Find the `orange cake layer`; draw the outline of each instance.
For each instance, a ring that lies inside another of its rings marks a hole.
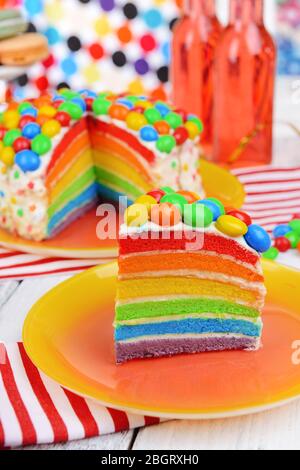
[[[119,272],[121,275],[156,271],[179,270],[198,270],[202,271],[220,273],[232,276],[239,277],[252,282],[263,282],[263,276],[233,261],[228,260],[219,256],[209,255],[201,253],[178,253],[162,253],[154,255],[131,256],[119,258]]]

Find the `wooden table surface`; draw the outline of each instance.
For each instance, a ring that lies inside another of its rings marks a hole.
[[[171,421],[142,429],[125,432],[57,445],[30,447],[37,449],[65,449],[124,450],[128,449],[139,450],[163,449],[176,450],[193,449],[191,450],[218,449],[223,450],[300,449],[300,399],[288,405],[265,413],[229,419],[194,421]],[[45,293],[59,283],[66,280],[68,276],[54,276],[28,280],[22,282],[10,281],[0,283],[0,341],[21,341],[21,332],[24,319],[31,306]],[[299,154],[288,159],[285,151],[291,139],[282,139],[276,147],[276,163],[282,162],[281,155],[285,156],[284,165],[300,165]],[[293,253],[279,258],[280,261],[300,269],[300,256]]]

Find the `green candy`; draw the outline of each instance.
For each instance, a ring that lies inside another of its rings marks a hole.
[[[12,146],[15,140],[22,135],[21,130],[17,129],[11,129],[6,133],[4,137],[3,142],[5,146]]]
[[[57,93],[59,93],[59,94],[68,100],[73,100],[71,99],[76,98],[80,97],[81,99],[81,95],[80,94],[69,89],[63,89]]]
[[[31,108],[34,106],[30,103],[28,102],[25,102],[21,103],[18,107],[18,109],[19,113],[23,113],[21,112],[27,109]]]
[[[3,123],[4,119],[4,113],[2,113],[4,112],[0,113],[0,122]]]
[[[300,219],[296,219],[292,221],[289,224],[289,225],[292,230],[293,231],[300,236]]]
[[[51,139],[47,136],[43,134],[39,134],[32,140],[31,149],[36,153],[39,155],[43,155],[50,151],[52,146],[51,141]]]
[[[279,255],[279,251],[276,247],[272,247],[262,255],[264,259],[275,260],[276,260]]]
[[[132,95],[128,95],[130,96],[126,96],[125,99],[130,101],[131,103],[135,105],[139,100],[140,102],[140,98],[137,98],[139,97]]]
[[[160,190],[164,192],[166,194],[172,194],[176,192],[170,187],[166,186],[165,187],[161,187]]]
[[[160,113],[157,109],[153,108],[149,108],[144,112],[144,116],[145,116],[149,124],[153,124],[152,125],[161,120],[162,120],[162,117]]]
[[[300,241],[300,234],[299,236],[296,232],[292,231],[292,232],[286,234],[285,237],[290,240],[292,249],[296,249],[297,248]]]
[[[97,98],[93,103],[93,111],[94,111],[96,115],[104,115],[108,114],[109,109],[111,106],[111,101],[101,98]]]
[[[178,114],[173,112],[169,112],[165,117],[165,121],[169,124],[172,129],[176,129],[182,125],[183,124],[183,120],[181,116]]]
[[[156,143],[156,146],[159,151],[169,154],[173,149],[176,145],[176,141],[174,137],[170,135],[166,135],[159,137],[159,138]]]
[[[185,205],[184,210],[184,223],[195,228],[197,227],[202,228],[210,226],[213,221],[213,214],[211,210],[207,206],[195,203],[191,204]]]
[[[183,214],[185,206],[185,205],[189,204],[188,203],[187,199],[183,196],[179,194],[173,193],[174,194],[170,193],[172,194],[167,194],[161,198],[160,203],[169,203],[175,206],[180,210],[181,214]]]
[[[65,102],[60,105],[58,109],[60,110],[58,111],[63,111],[67,113],[71,116],[71,118],[75,120],[79,120],[82,116],[83,115],[83,111],[81,107],[74,103],[70,102]]]
[[[202,132],[204,128],[203,124],[201,120],[195,116],[191,116],[193,117],[189,117],[188,120],[190,122],[192,122],[196,124],[199,130],[199,132]]]
[[[215,203],[216,204],[217,204],[221,211],[221,215],[225,215],[225,209],[224,205],[220,202],[221,201],[215,198],[211,197],[209,198],[207,198],[207,200]]]

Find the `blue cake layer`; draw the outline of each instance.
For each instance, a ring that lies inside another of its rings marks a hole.
[[[120,193],[112,189],[105,186],[98,182],[97,184],[98,186],[98,192],[100,199],[100,203],[102,198],[108,201],[112,201],[119,202],[119,198],[122,197],[127,196],[123,193]],[[133,204],[133,200],[128,199],[128,205],[129,205]]]
[[[118,326],[115,331],[115,337],[116,341],[120,341],[145,336],[150,336],[174,334],[203,334],[207,333],[234,334],[240,334],[252,337],[259,337],[261,333],[261,325],[252,323],[247,321],[239,320],[209,319],[185,319],[185,320],[161,322],[162,323],[151,323],[139,325],[126,325]]]
[[[56,228],[70,213],[94,200],[98,200],[98,190],[97,183],[94,183],[89,187],[77,197],[72,200],[68,203],[60,210],[53,215],[49,222],[48,227],[48,233],[51,234]]]

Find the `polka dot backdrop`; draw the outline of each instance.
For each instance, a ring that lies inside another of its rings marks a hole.
[[[26,75],[19,76],[14,89],[15,98],[21,99],[30,94],[38,94],[49,88],[68,86],[77,89],[88,87],[95,90],[108,89],[117,92],[127,89],[134,93],[152,93],[158,98],[164,98],[169,91],[169,72],[171,31],[179,14],[178,1],[173,0],[24,0],[21,4],[30,23],[29,30],[43,32],[49,41],[50,55],[43,63],[32,66]]]

